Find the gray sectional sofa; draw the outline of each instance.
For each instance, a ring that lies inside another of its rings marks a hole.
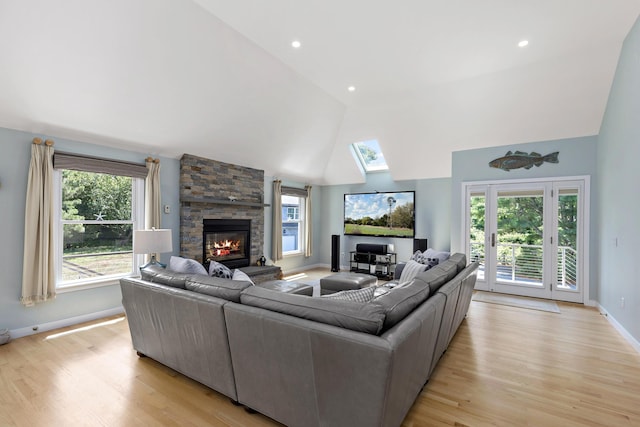
[[[156,269],[143,271],[141,279],[121,279],[123,302],[131,332],[134,349],[220,392],[235,401],[289,426],[396,426],[400,425],[446,349],[468,310],[476,277],[477,262],[467,265],[464,254],[453,254],[450,259],[427,271],[420,273],[407,285],[392,289],[367,303],[284,293],[243,282],[202,276],[180,274]]]

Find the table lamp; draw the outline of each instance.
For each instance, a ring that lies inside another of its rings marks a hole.
[[[168,229],[157,229],[153,228],[149,230],[134,230],[133,241],[133,250],[134,254],[150,254],[151,258],[149,262],[141,268],[156,264],[166,268],[166,264],[157,261],[156,254],[161,253],[172,252],[172,230]]]

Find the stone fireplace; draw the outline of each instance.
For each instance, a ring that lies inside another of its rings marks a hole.
[[[219,220],[225,220],[233,224],[238,221],[250,224],[243,250],[244,265],[256,265],[258,259],[263,255],[264,237],[264,210],[265,206],[264,201],[264,171],[221,162],[191,155],[184,154],[180,162],[180,256],[206,262],[207,242],[205,235],[205,221],[215,223]],[[218,253],[230,252],[221,261],[231,268],[238,268],[238,250],[231,247],[238,243],[233,243]],[[236,232],[232,235],[220,236],[228,240],[238,240]]]

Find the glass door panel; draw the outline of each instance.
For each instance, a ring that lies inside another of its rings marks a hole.
[[[469,203],[468,209],[469,209],[468,247],[469,261],[477,261],[480,263],[477,275],[477,282],[481,283],[486,281],[485,276],[485,250],[486,246],[485,229],[485,217],[486,195],[484,191],[476,192],[472,191],[468,199]]]
[[[495,237],[496,250],[495,267],[493,279],[494,284],[493,289],[498,292],[525,294],[531,296],[548,297],[543,279],[544,269],[544,246],[545,190],[544,185],[518,188],[512,185],[499,187],[495,189],[495,202],[496,208],[495,225]]]

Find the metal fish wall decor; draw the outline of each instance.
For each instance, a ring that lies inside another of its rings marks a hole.
[[[498,168],[507,171],[520,168],[530,169],[534,166],[539,167],[545,162],[552,163],[559,163],[558,158],[559,152],[554,152],[543,156],[536,152],[532,152],[529,154],[519,151],[514,152],[508,151],[504,156],[493,160],[489,162],[489,167]]]

